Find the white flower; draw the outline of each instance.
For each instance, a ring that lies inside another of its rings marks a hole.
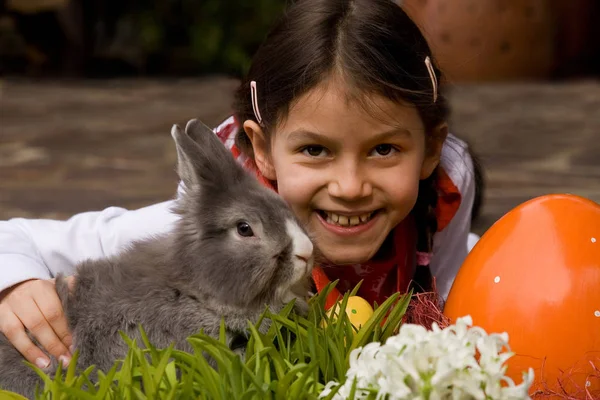
[[[455,325],[442,329],[435,323],[430,331],[419,325],[406,324],[402,325],[398,334],[389,338],[384,345],[376,342],[354,350],[350,355],[350,365],[346,378],[333,399],[338,400],[347,399],[356,380],[356,399],[366,399],[372,391],[377,393],[376,399],[399,400],[457,400],[461,399],[502,400],[516,400],[529,399],[528,392],[533,380],[533,370],[529,370],[523,377],[523,382],[517,386],[510,378],[505,376],[506,368],[505,361],[512,356],[508,345],[508,334],[487,334],[481,327],[472,327],[472,319],[468,316],[458,320]],[[319,397],[325,397],[340,384],[335,382],[329,382]]]

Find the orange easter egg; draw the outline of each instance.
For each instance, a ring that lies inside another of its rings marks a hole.
[[[547,195],[526,202],[509,212],[489,229],[472,250],[459,272],[448,297],[444,312],[453,322],[460,316],[471,315],[474,323],[489,332],[508,332],[510,349],[517,354],[508,361],[508,375],[516,382],[522,382],[522,372],[532,367],[536,375],[532,393],[538,389],[572,395],[576,398],[600,398],[600,205],[589,200],[573,195]],[[593,397],[585,397],[586,390]]]

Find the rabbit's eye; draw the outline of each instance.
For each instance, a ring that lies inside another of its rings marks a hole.
[[[253,231],[249,224],[247,222],[243,221],[237,224],[237,233],[244,237],[250,237],[254,235]]]

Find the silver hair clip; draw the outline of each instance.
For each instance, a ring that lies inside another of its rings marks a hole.
[[[251,100],[254,113],[258,123],[262,125],[262,120],[259,109],[258,105],[257,94],[257,88],[256,81],[252,81],[250,82],[251,94]]]
[[[428,55],[425,59],[425,63],[429,73],[432,82],[433,90],[433,100],[434,104],[437,100],[438,92],[438,82],[435,74],[434,69],[429,56]]]

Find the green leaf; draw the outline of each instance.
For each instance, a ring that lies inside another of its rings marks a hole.
[[[302,399],[306,397],[307,387],[307,383],[318,371],[318,363],[314,361],[306,367],[304,371],[301,375],[299,379],[294,382],[291,387],[289,397],[291,399]]]
[[[0,389],[0,395],[2,399],[11,400],[26,400],[28,399],[18,394]]]
[[[141,324],[139,324],[138,327],[143,344],[150,353],[153,360],[157,359],[158,357],[158,352],[155,347],[151,344],[149,339],[148,338],[146,333]]]
[[[219,336],[219,340],[223,345],[227,345],[227,340],[226,329],[225,320],[222,316],[220,323]]]
[[[381,324],[382,321],[391,307],[401,294],[395,293],[388,298],[383,304],[376,309],[371,317],[365,324],[357,333],[354,338],[350,347],[350,351],[358,347],[364,346],[368,341],[374,330],[375,324]],[[350,352],[346,356],[346,363],[348,363]]]
[[[118,390],[123,396],[124,400],[131,400],[131,388],[133,385],[133,376],[135,364],[133,360],[134,360],[134,355],[133,348],[136,347],[135,342],[125,337],[124,338],[130,349],[124,360],[120,370],[117,372],[118,386]]]
[[[165,349],[160,357],[157,354],[158,363],[154,369],[152,379],[156,388],[162,380],[166,370],[167,366],[169,363],[174,346],[172,343],[167,349]]]
[[[99,399],[105,399],[113,382],[113,380],[116,374],[118,365],[116,362],[109,371],[107,375],[105,375],[100,371],[98,371],[99,381],[99,388],[96,397]],[[89,373],[84,375],[87,379]]]
[[[221,381],[222,377],[209,365],[205,357],[202,356],[201,350],[199,355],[197,357],[197,368],[201,375],[203,384],[208,392],[215,399],[221,399]],[[202,345],[199,341],[197,344],[202,351]],[[189,340],[192,342],[192,339]]]
[[[75,380],[76,376],[76,371],[77,361],[79,357],[79,352],[77,349],[74,354],[73,354],[66,373],[65,379],[65,383],[68,385],[72,384]]]
[[[97,395],[93,395],[80,388],[76,388],[65,386],[61,388],[61,390],[64,394],[68,395],[69,398],[87,400],[93,400],[100,399],[103,397],[98,397]],[[67,398],[62,396],[61,396],[61,398]]]
[[[334,343],[334,339],[326,335],[325,334],[325,339],[327,342],[328,353],[329,357],[328,357],[333,364],[334,368],[334,375],[340,376],[344,376],[347,370],[347,366],[345,364],[345,349],[342,345]],[[322,369],[326,381],[329,375],[327,370]],[[334,377],[332,376],[328,379],[333,379]]]
[[[293,366],[277,384],[276,395],[276,399],[280,399],[283,400],[288,399],[290,387],[293,381],[296,377],[298,373],[306,372],[308,365],[303,363],[301,363]]]
[[[354,400],[356,395],[357,385],[357,379],[355,378],[354,377],[353,382],[347,399],[350,400]]]
[[[407,310],[411,300],[412,296],[412,291],[404,295],[398,301],[393,307],[388,317],[383,326],[383,331],[381,334],[381,341],[383,342],[398,331],[401,321],[405,314]]]
[[[146,395],[150,398],[154,398],[156,396],[156,392],[157,388],[151,372],[151,366],[145,356],[145,353],[140,349],[135,349],[134,352],[137,361],[138,367],[136,370],[141,375],[144,391],[144,395]]]

